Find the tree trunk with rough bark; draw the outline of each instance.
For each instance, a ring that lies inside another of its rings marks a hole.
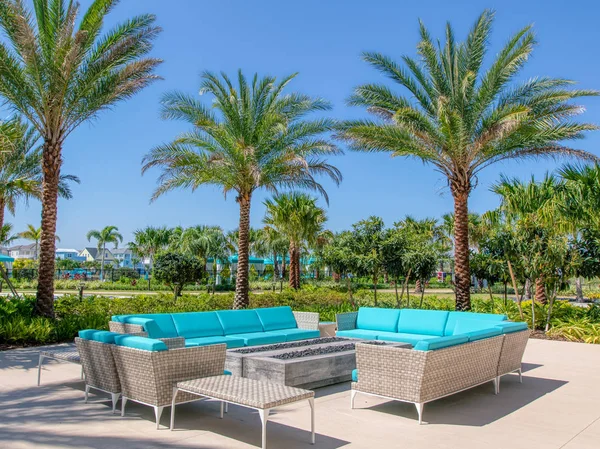
[[[289,256],[290,260],[288,272],[289,272],[289,280],[288,284],[290,288],[295,288],[296,282],[296,265],[295,250],[295,246],[294,242],[290,241],[289,250]]]
[[[577,302],[582,303],[584,302],[584,298],[582,286],[582,279],[581,277],[577,277],[575,281],[576,292],[576,296]]]
[[[35,313],[39,315],[54,318],[54,283],[55,261],[57,213],[58,188],[60,179],[61,157],[61,146],[55,139],[46,139],[43,146],[42,169],[43,173],[42,190],[42,210],[41,225],[42,231],[39,256],[38,283],[35,309]]]
[[[456,310],[465,311],[471,309],[470,292],[471,279],[470,276],[469,255],[468,206],[468,198],[470,190],[470,186],[464,186],[453,184],[451,188],[454,200],[454,208],[455,218],[454,222],[455,242],[455,280]]]
[[[295,253],[296,260],[296,284],[295,289],[299,289],[301,286],[301,264],[300,257],[301,253],[300,246],[299,244],[295,246],[296,254]]]
[[[419,279],[417,279],[415,284],[415,288],[414,292],[417,293],[421,293],[422,289],[423,291],[422,281]]]
[[[532,283],[530,279],[526,279],[525,283],[525,287],[524,299],[527,300],[531,300],[532,298]]]
[[[535,286],[536,287],[535,294],[535,300],[540,303],[542,304],[546,304],[547,302],[547,298],[544,280],[541,276],[536,279]]]
[[[104,281],[104,274],[105,256],[105,243],[103,246],[102,252],[101,267],[100,280]]]
[[[0,197],[0,229],[2,228],[4,224],[5,212],[5,203],[4,198]]]
[[[238,258],[236,280],[236,287],[233,309],[240,309],[247,308],[249,304],[249,238],[250,218],[251,194],[240,194],[237,198],[240,208],[239,232],[238,243]]]

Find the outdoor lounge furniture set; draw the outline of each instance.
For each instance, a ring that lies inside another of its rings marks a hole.
[[[337,335],[368,340],[379,340],[411,343],[414,349],[364,344],[356,344],[356,360],[357,368],[353,373],[351,397],[351,408],[357,392],[415,404],[421,424],[424,404],[443,397],[492,381],[498,395],[501,376],[517,371],[521,380],[521,362],[529,335],[526,323],[506,321],[506,315],[406,309],[361,308],[358,312],[337,315],[338,329]]]

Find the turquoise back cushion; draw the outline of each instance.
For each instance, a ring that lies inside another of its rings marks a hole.
[[[418,310],[412,309],[402,309],[398,323],[398,332],[439,336],[444,336],[444,331],[448,317],[448,312],[446,311]]]
[[[191,312],[187,313],[178,313],[172,314],[172,318],[177,331],[178,336],[189,338],[203,337],[220,336],[224,335],[223,329],[216,312]]]
[[[91,340],[109,344],[113,344],[115,341],[115,337],[123,334],[121,334],[114,332],[98,330],[88,329],[86,330],[80,330],[78,334],[81,339]]]
[[[494,325],[495,323],[488,320],[460,319],[456,322],[453,335],[457,336],[459,335],[468,337],[470,341],[474,341],[501,335],[501,329]]]
[[[162,341],[155,339],[143,337],[135,336],[131,336],[124,334],[115,337],[115,341],[116,345],[149,351],[164,351],[168,350],[166,344]]]
[[[171,314],[164,313],[162,314],[145,314],[127,315],[121,316],[120,322],[126,323],[142,325],[151,338],[172,338],[178,336],[176,327],[175,326]],[[149,322],[144,320],[152,320],[155,324]]]
[[[503,322],[498,322],[493,324],[500,329],[504,333],[509,333],[527,330],[528,326],[526,322],[512,322],[507,321]]]
[[[281,307],[263,308],[256,309],[256,313],[265,331],[271,331],[285,329],[297,328],[297,324],[291,308],[292,307],[286,306]]]
[[[433,339],[425,340],[418,342],[414,347],[415,350],[426,351],[441,349],[461,344],[468,343],[468,337],[456,335],[457,336],[446,336]]]
[[[359,310],[357,320],[357,329],[371,330],[375,330],[393,332],[397,332],[397,326],[401,311],[397,309],[373,308],[367,307],[361,307]]]
[[[225,335],[238,334],[242,333],[263,332],[264,330],[260,320],[255,310],[226,310],[216,312],[219,319]]]
[[[447,321],[444,335],[452,335],[454,334],[453,330],[457,320],[465,320],[469,319],[474,320],[485,320],[497,322],[498,321],[502,321],[507,319],[506,315],[500,314],[488,314],[484,313],[464,312],[460,312],[454,311],[449,313],[448,319]],[[493,326],[490,322],[490,327]]]

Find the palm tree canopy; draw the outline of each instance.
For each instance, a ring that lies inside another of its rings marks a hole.
[[[100,230],[90,230],[86,236],[88,241],[91,241],[91,239],[97,239],[98,249],[100,250],[107,243],[113,243],[115,248],[118,248],[118,243],[123,241],[123,237],[118,231],[118,227],[111,225],[109,225]]]
[[[95,117],[99,111],[110,108],[119,101],[130,97],[157,78],[153,72],[161,60],[145,57],[152,48],[151,44],[160,31],[153,15],[140,15],[117,25],[102,36],[105,15],[116,6],[119,0],[95,0],[78,21],[79,3],[60,0],[33,0],[35,16],[25,6],[22,0],[0,0],[0,27],[6,38],[0,45],[0,95],[4,97],[10,106],[28,119],[45,139],[59,145],[81,123]]]
[[[172,142],[154,148],[143,160],[143,173],[153,167],[162,167],[162,173],[158,180],[159,186],[154,193],[152,200],[173,189],[188,188],[194,190],[202,185],[216,185],[222,187],[224,194],[234,191],[240,196],[247,196],[261,187],[276,193],[279,188],[300,188],[318,191],[327,199],[327,194],[315,176],[324,174],[338,184],[342,178],[340,171],[326,161],[326,156],[340,153],[339,149],[322,135],[334,129],[335,123],[328,119],[305,119],[306,114],[330,109],[329,103],[296,93],[284,94],[283,90],[296,75],[291,75],[278,82],[272,77],[259,78],[256,74],[250,83],[240,71],[238,75],[237,88],[225,73],[220,76],[207,72],[202,75],[201,94],[210,94],[214,97],[210,108],[194,97],[180,92],[169,93],[162,99],[162,118],[185,121],[194,127],[192,131],[182,134]]]
[[[486,9],[479,17],[463,43],[457,43],[452,25],[447,24],[445,46],[436,46],[427,29],[420,23],[419,59],[403,55],[401,64],[379,53],[364,53],[364,59],[382,73],[407,90],[410,96],[398,94],[384,84],[369,84],[358,86],[348,103],[364,107],[381,119],[350,121],[342,125],[339,135],[358,150],[391,152],[393,156],[412,156],[432,165],[447,177],[450,186],[469,192],[473,187],[473,180],[479,171],[496,162],[509,159],[543,156],[572,156],[589,160],[598,160],[593,154],[564,146],[561,142],[583,138],[585,131],[597,129],[595,125],[572,120],[585,109],[569,101],[581,97],[598,95],[598,91],[573,89],[570,79],[532,78],[519,85],[513,83],[533,51],[536,42],[530,25],[513,35],[487,69],[483,69],[494,13]]]
[[[41,239],[42,231],[41,227],[37,228],[31,224],[28,224],[26,230],[17,234],[19,238],[22,238],[28,240],[37,242]],[[55,235],[55,240],[59,242],[61,241],[58,235]]]
[[[7,246],[11,244],[20,236],[12,234],[13,225],[9,223],[4,223],[0,228],[0,246]]]
[[[158,227],[148,226],[145,228],[136,230],[134,233],[134,242],[131,242],[127,245],[132,252],[142,258],[146,258],[153,259],[157,252],[167,247],[172,239],[173,239],[176,232],[171,230],[166,227]]]

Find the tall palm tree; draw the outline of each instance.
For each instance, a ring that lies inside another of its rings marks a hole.
[[[14,242],[20,236],[12,234],[13,225],[9,223],[4,223],[0,228],[0,247],[4,247],[8,246]]]
[[[100,279],[104,281],[104,269],[106,249],[106,243],[114,243],[114,248],[118,248],[118,243],[123,241],[123,237],[118,231],[118,227],[111,225],[109,225],[100,230],[90,230],[86,235],[88,242],[92,239],[96,239],[98,252],[102,251],[101,260],[101,268]]]
[[[20,118],[0,122],[0,227],[4,225],[5,208],[14,216],[17,202],[21,200],[27,202],[31,198],[41,198],[42,190],[42,149],[38,144],[39,136],[34,127],[25,124]],[[69,200],[72,196],[68,181],[79,183],[79,179],[72,175],[61,175],[58,189],[59,195]]]
[[[302,245],[305,242],[312,246],[323,230],[323,226],[327,219],[325,211],[316,204],[316,199],[306,194],[295,192],[277,195],[272,199],[267,199],[264,203],[266,207],[265,224],[274,228],[287,237],[289,241],[289,255],[290,259],[289,280],[290,287],[296,289],[300,288],[300,256]]]
[[[27,230],[26,230],[17,234],[18,237],[27,240],[35,242],[34,253],[34,260],[38,260],[39,243],[42,237],[42,228],[40,227],[37,228],[31,224],[27,224]],[[54,236],[54,240],[60,242],[60,238],[56,235]]]
[[[154,265],[154,261],[156,254],[167,247],[173,238],[174,241],[172,230],[166,227],[158,227],[148,226],[145,228],[134,231],[134,241],[127,244],[129,249],[142,260],[147,260],[146,267],[148,274]]]
[[[250,82],[239,70],[236,87],[224,73],[219,77],[211,73],[203,73],[200,93],[214,96],[209,108],[196,98],[180,92],[168,93],[163,99],[162,117],[166,119],[183,120],[194,127],[191,131],[181,135],[172,142],[154,148],[143,160],[143,173],[156,166],[162,169],[158,187],[154,193],[153,200],[169,191],[180,188],[190,188],[194,190],[203,185],[219,185],[225,195],[234,191],[240,212],[239,222],[238,257],[234,308],[247,308],[249,287],[249,242],[251,197],[258,188],[276,192],[280,188],[296,187],[317,191],[327,197],[324,187],[314,178],[318,175],[327,175],[337,184],[342,178],[340,171],[325,160],[325,156],[338,154],[340,150],[323,135],[334,128],[335,123],[328,119],[306,119],[306,115],[312,112],[329,110],[330,106],[325,101],[296,93],[284,94],[284,89],[296,75],[288,76],[278,83],[274,77],[259,78],[256,74]]]
[[[0,29],[4,35],[0,47],[0,94],[9,106],[24,117],[36,128],[42,139],[42,236],[40,244],[40,260],[36,308],[37,313],[53,317],[55,250],[54,236],[56,229],[58,189],[61,177],[62,149],[66,139],[80,124],[97,117],[99,112],[111,108],[120,101],[131,97],[157,78],[153,73],[160,60],[146,57],[160,29],[154,25],[155,19],[153,15],[136,16],[103,33],[105,16],[114,8],[118,0],[93,0],[89,8],[80,16],[79,3],[60,0],[33,0],[33,10],[28,9],[22,0],[0,0]]]
[[[374,120],[347,121],[340,129],[339,136],[351,142],[353,148],[362,151],[384,151],[396,156],[414,157],[432,166],[446,177],[454,203],[456,309],[461,310],[470,309],[469,233],[468,226],[468,197],[477,183],[477,175],[485,168],[499,161],[544,156],[568,156],[597,160],[592,154],[564,146],[561,141],[583,138],[585,131],[596,129],[593,125],[572,120],[573,116],[582,113],[583,107],[569,103],[571,99],[598,94],[597,91],[568,89],[572,82],[564,79],[534,78],[518,85],[512,83],[531,55],[535,42],[531,27],[527,26],[513,35],[484,72],[483,65],[488,46],[494,13],[486,9],[477,20],[464,43],[456,43],[454,31],[449,23],[446,27],[446,41],[444,46],[437,46],[424,25],[420,24],[419,60],[404,55],[402,65],[379,53],[364,53],[365,60],[408,91],[409,96],[398,95],[385,85],[369,84],[358,87],[348,102],[352,105],[364,106],[378,117]]]

